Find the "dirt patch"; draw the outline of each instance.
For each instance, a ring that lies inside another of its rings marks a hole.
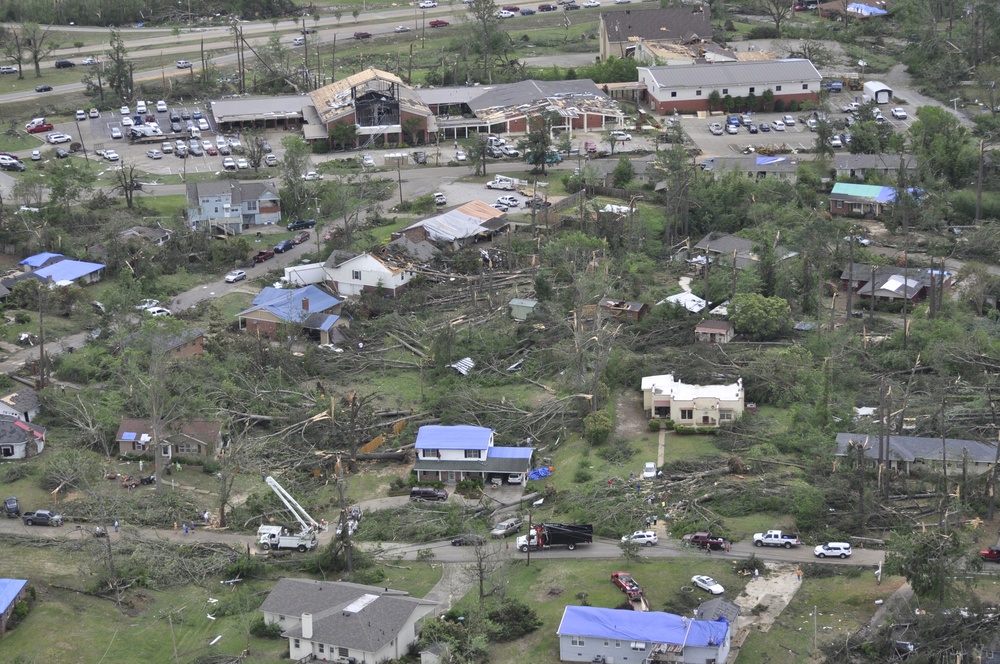
[[[616,419],[615,436],[631,440],[638,436],[648,432],[648,422],[643,409],[641,399],[633,391],[627,390],[618,394],[616,398]]]
[[[770,574],[749,582],[742,593],[733,601],[741,607],[741,612],[735,626],[735,635],[732,641],[732,649],[726,662],[732,663],[737,660],[740,648],[752,629],[763,632],[767,632],[794,596],[801,584],[795,573],[795,566],[775,564],[764,564]]]

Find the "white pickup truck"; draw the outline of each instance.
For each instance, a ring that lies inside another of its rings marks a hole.
[[[755,533],[753,537],[754,545],[759,547],[764,546],[773,546],[782,547],[789,549],[795,546],[799,546],[801,542],[797,534],[791,533],[784,533],[779,530],[770,530],[765,533]]]

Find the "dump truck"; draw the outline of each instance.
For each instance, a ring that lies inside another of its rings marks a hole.
[[[532,526],[527,535],[518,537],[516,543],[518,549],[522,552],[565,545],[569,550],[574,550],[578,544],[588,544],[593,542],[593,526],[589,524],[583,525],[573,525],[549,523],[544,523]]]

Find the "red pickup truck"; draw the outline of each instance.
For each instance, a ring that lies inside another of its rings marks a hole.
[[[55,127],[50,123],[46,123],[42,124],[36,125],[27,129],[28,133],[39,133],[52,131]]]
[[[253,261],[255,264],[264,262],[274,257],[276,253],[272,250],[262,250],[253,257]]]
[[[443,20],[437,19],[438,20],[433,20],[429,22],[430,27],[435,28],[440,27],[444,27],[450,25],[449,22]]]

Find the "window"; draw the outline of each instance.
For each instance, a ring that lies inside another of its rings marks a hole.
[[[349,649],[345,647],[339,647],[338,650],[338,656],[340,657],[347,658],[349,655]]]
[[[464,457],[467,459],[481,459],[481,450],[464,450]]]
[[[258,209],[258,202],[254,200],[249,200],[251,201],[246,201],[246,206],[248,211],[257,211]]]
[[[721,92],[722,95],[724,96],[729,94],[728,88],[723,88]]]
[[[681,409],[681,420],[689,420],[693,419],[693,409]]]
[[[781,92],[782,90],[782,86],[777,84],[775,92]]]
[[[177,454],[198,454],[199,448],[197,444],[180,444],[176,446]]]
[[[580,637],[573,636],[571,639],[571,646],[585,646],[585,640]]]
[[[749,94],[755,94],[755,87],[751,87],[753,86],[749,87]]]
[[[139,441],[134,441],[132,445],[132,451],[145,451],[146,447],[144,442]]]
[[[436,449],[424,449],[421,454],[422,458],[441,458],[440,451]]]
[[[299,649],[300,647],[300,640],[296,638],[296,639],[292,640],[294,641],[293,645],[294,649]]]
[[[216,206],[214,208],[214,213],[218,214],[217,213],[219,212],[219,208],[220,207]]]
[[[606,639],[604,641],[604,647],[609,647],[610,643],[610,641]]]
[[[843,208],[843,202],[842,200],[838,200],[837,202],[836,200],[836,206],[838,209]]]
[[[359,270],[355,270],[353,271],[352,272],[352,279],[358,281],[362,280],[361,279],[361,271]]]
[[[621,646],[621,642],[620,640],[616,640],[615,642],[615,646],[616,648],[620,648]]]
[[[321,643],[319,644],[318,645],[318,651],[321,655],[322,654],[325,652],[325,645]]]
[[[733,419],[733,411],[729,410],[720,410],[719,417],[720,421],[728,421]]]
[[[802,89],[804,90],[808,90],[809,88],[808,84],[802,84]]]
[[[0,457],[14,457],[14,450],[13,446],[9,445],[0,446]]]
[[[702,90],[698,89],[700,90],[696,90],[696,96],[700,97],[701,95],[702,97]]]
[[[677,92],[672,90],[670,94],[671,98],[676,98],[677,96]]]
[[[631,650],[636,651],[645,651],[646,647],[646,642],[631,642]]]

